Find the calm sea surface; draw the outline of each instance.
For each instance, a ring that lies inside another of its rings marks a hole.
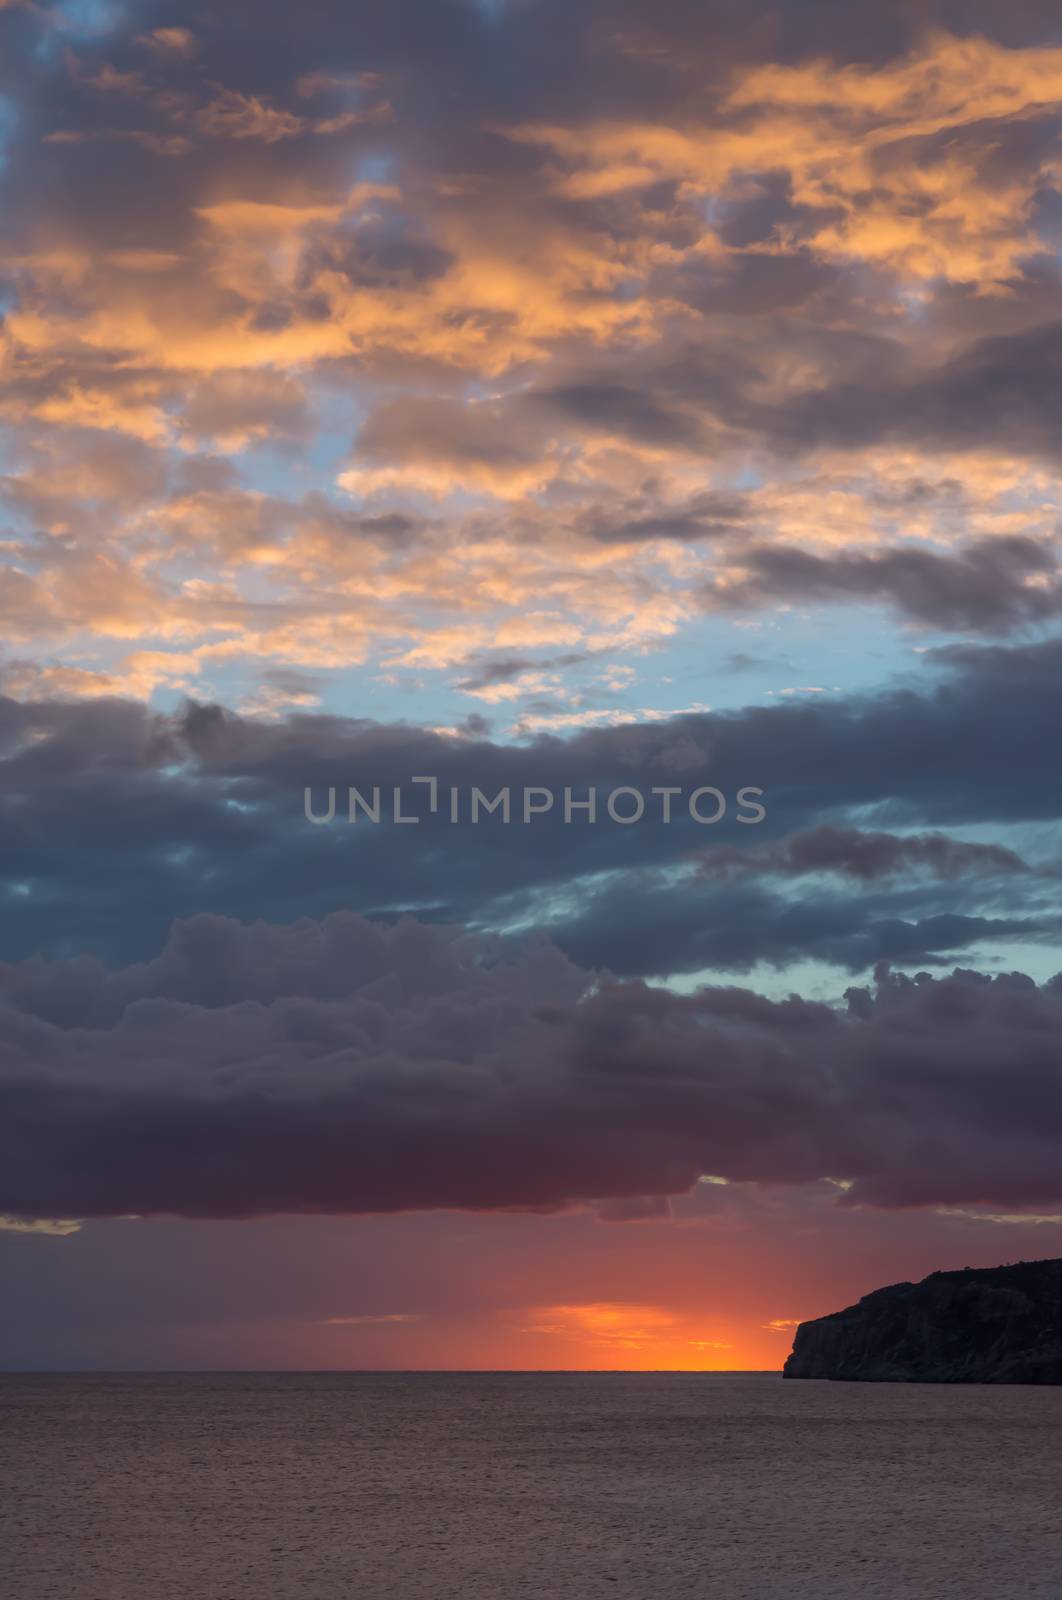
[[[906,1597],[915,1600],[1034,1600],[1062,1596],[1062,1389],[918,1387],[785,1382],[773,1375],[221,1375],[200,1376],[0,1376],[0,1591],[7,1600],[549,1600],[634,1600]]]

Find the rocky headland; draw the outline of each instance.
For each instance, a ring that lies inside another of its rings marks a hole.
[[[937,1272],[918,1283],[901,1283],[874,1291],[846,1309],[799,1324],[783,1377],[886,1382],[1062,1384],[1062,1258],[990,1268]]]

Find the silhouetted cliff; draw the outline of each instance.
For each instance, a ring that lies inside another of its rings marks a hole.
[[[867,1381],[1062,1384],[1062,1259],[998,1267],[934,1273],[918,1284],[902,1283],[871,1292],[848,1309],[800,1324],[782,1375],[788,1378],[819,1378]]]

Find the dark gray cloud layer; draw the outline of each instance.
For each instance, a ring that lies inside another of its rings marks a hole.
[[[1049,883],[1037,874],[1019,873],[1000,846],[900,843],[884,849],[907,870],[904,883],[886,882],[867,864],[884,846],[841,833],[825,856],[799,837],[826,826],[876,835],[1058,822],[1058,756],[1047,730],[1058,724],[1062,646],[1056,641],[1004,650],[965,647],[924,671],[916,685],[880,694],[694,715],[506,747],[477,736],[457,740],[414,727],[323,715],[296,715],[270,723],[201,705],[168,716],[122,701],[0,703],[0,870],[8,886],[2,952],[9,957],[91,951],[123,962],[160,949],[173,918],[202,911],[283,921],[349,907],[383,917],[411,908],[431,920],[499,926],[548,920],[554,937],[585,963],[642,972],[720,964],[732,970],[813,951],[855,969],[881,956],[926,961],[978,942],[992,927],[1046,939],[1058,923]],[[596,787],[714,784],[731,797],[745,783],[763,788],[768,816],[760,828],[698,827],[680,810],[673,825],[562,824],[556,812],[525,827],[485,818],[474,828],[428,817],[416,827],[309,825],[302,816],[305,785],[322,801],[328,786],[390,789],[419,774],[492,795],[502,786]],[[873,881],[874,893],[802,884],[797,874],[840,865]],[[636,904],[668,925],[655,944],[623,935],[639,919],[621,911]],[[668,878],[708,852],[708,877]],[[752,851],[758,882],[735,870],[737,849]]]
[[[158,961],[109,974],[93,962],[31,963],[0,972],[0,1213],[51,1218],[159,1213],[226,1218],[282,1212],[380,1212],[448,1207],[553,1209],[576,1201],[683,1193],[703,1172],[748,1181],[803,1183],[830,1177],[850,1183],[847,1199],[888,1206],[983,1202],[1027,1206],[1062,1199],[1057,1140],[1062,1132],[1062,988],[1015,976],[907,980],[881,975],[877,991],[851,990],[848,1015],[796,999],[774,1004],[744,989],[708,989],[689,999],[638,984],[597,983],[545,944],[503,961],[490,944],[407,921],[387,930],[348,913],[282,928],[202,917],[179,926]]]

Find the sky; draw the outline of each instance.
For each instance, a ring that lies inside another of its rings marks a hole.
[[[306,0],[306,4],[0,0],[0,1273],[0,1368],[779,1368],[797,1322],[932,1270],[1062,1254],[1059,687],[1062,682],[1062,156],[1062,24],[1048,0],[899,0],[857,7],[835,0]]]

